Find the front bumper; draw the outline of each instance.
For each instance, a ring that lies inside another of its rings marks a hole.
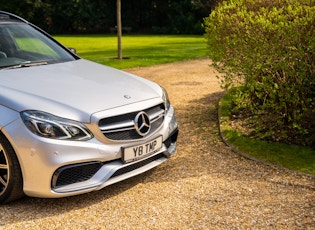
[[[166,115],[163,126],[155,134],[144,140],[122,143],[114,143],[106,144],[95,138],[85,142],[75,141],[55,140],[39,137],[31,133],[19,119],[5,127],[5,132],[13,147],[19,160],[23,176],[24,185],[23,189],[26,195],[38,197],[53,198],[75,195],[101,189],[111,184],[121,181],[149,170],[164,162],[175,153],[178,130],[177,123],[172,106]],[[123,163],[122,159],[122,148],[143,143],[155,138],[159,136],[163,136],[163,144],[161,149],[157,152],[140,160],[129,163]]]
[[[158,152],[145,158],[135,162],[125,164],[120,160],[116,160],[108,162],[93,162],[86,164],[77,164],[60,168],[55,172],[52,181],[52,192],[60,194],[84,191],[85,192],[95,190],[99,190],[107,186],[118,182],[142,173],[151,169],[166,161],[171,156],[175,153],[176,147],[176,141],[178,133],[177,128],[172,135],[163,143],[162,149]],[[64,179],[67,182],[63,182]],[[64,183],[67,185],[62,185]]]

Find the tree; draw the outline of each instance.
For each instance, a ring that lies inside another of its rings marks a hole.
[[[122,58],[122,41],[121,43],[122,37],[122,29],[121,12],[121,0],[117,0],[116,2],[117,8],[117,30],[118,46],[118,59],[121,60]]]
[[[135,1],[125,0],[108,1],[100,0],[31,0],[0,0],[0,5],[1,9],[18,15],[24,18],[53,34],[72,33],[108,33],[112,27],[119,24],[117,21],[117,4],[119,4],[123,13],[120,18],[124,23],[124,27],[131,27],[133,33],[153,33],[176,34],[200,34],[204,33],[202,26],[203,18],[208,16],[217,2],[223,0],[139,0]]]

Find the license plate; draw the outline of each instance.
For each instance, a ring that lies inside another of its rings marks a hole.
[[[136,161],[137,160],[155,153],[155,152],[159,151],[162,147],[162,136],[159,137],[153,140],[143,144],[131,147],[125,148],[123,150],[123,161],[126,162]]]

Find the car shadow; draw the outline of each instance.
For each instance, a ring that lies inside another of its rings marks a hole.
[[[60,198],[44,198],[24,197],[20,199],[7,204],[0,205],[0,229],[4,226],[19,222],[23,222],[36,219],[41,219],[50,217],[71,211],[91,206],[95,204],[111,198],[117,196],[125,191],[130,189],[143,181],[143,178],[149,177],[153,172],[152,170],[142,174],[126,180],[106,187],[98,191],[94,191],[89,193],[68,197]]]
[[[57,215],[74,210],[87,207],[119,195],[124,192],[139,184],[153,183],[159,183],[172,181],[176,181],[180,178],[185,178],[189,177],[200,176],[200,173],[205,174],[212,172],[205,166],[201,171],[193,167],[187,167],[187,164],[194,164],[196,157],[196,153],[189,152],[189,148],[193,148],[195,143],[191,141],[198,141],[199,137],[204,138],[204,132],[201,127],[207,126],[218,130],[217,123],[217,109],[216,105],[219,99],[224,94],[221,92],[210,94],[200,99],[190,101],[188,107],[189,109],[187,114],[187,107],[179,107],[175,108],[177,112],[177,116],[179,123],[179,127],[185,129],[191,129],[187,132],[189,135],[181,134],[181,130],[179,136],[177,153],[168,161],[158,167],[139,175],[109,186],[97,191],[80,195],[55,199],[49,199],[26,197],[8,204],[0,205],[0,213],[2,213],[0,220],[0,227],[18,222],[24,222],[33,219],[41,219]],[[217,130],[210,135],[217,136]],[[185,167],[184,171],[181,167]],[[194,166],[199,167],[199,165]]]
[[[26,222],[31,220],[48,218],[72,211],[89,207],[115,197],[127,191],[140,184],[160,183],[171,182],[176,182],[190,178],[201,178],[206,175],[213,177],[213,180],[220,178],[224,178],[228,181],[234,180],[243,185],[250,183],[250,181],[268,181],[272,183],[280,183],[274,177],[275,172],[279,173],[280,169],[274,169],[261,163],[252,161],[234,153],[221,139],[219,134],[218,109],[218,102],[225,92],[217,92],[205,96],[196,100],[189,101],[186,105],[175,107],[179,124],[179,130],[178,147],[177,152],[174,157],[157,167],[147,172],[101,189],[102,190],[76,196],[56,199],[46,199],[26,197],[11,203],[0,206],[0,228],[10,224]],[[297,183],[291,186],[298,186]]]

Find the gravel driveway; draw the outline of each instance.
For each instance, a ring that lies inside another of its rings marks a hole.
[[[196,60],[143,68],[135,68],[127,71],[149,78],[165,87],[176,110],[180,128],[177,154],[167,162],[153,170],[123,182],[107,187],[100,191],[78,196],[60,199],[49,199],[25,198],[11,204],[0,206],[0,229],[315,229],[315,182],[314,177],[310,177],[250,160],[236,154],[222,142],[218,135],[217,104],[223,93],[219,86],[215,71],[209,67],[210,61],[206,59]]]

